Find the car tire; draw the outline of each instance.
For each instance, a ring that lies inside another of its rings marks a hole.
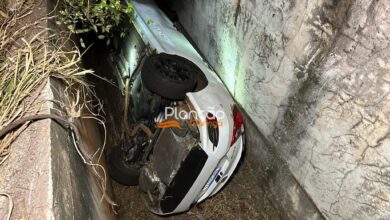
[[[192,62],[182,57],[174,55],[164,54],[158,54],[150,56],[146,59],[141,70],[141,77],[143,85],[150,91],[165,98],[173,100],[183,100],[186,93],[194,91],[197,82],[198,74],[202,74],[201,70]]]
[[[133,167],[128,165],[124,163],[124,160],[122,156],[123,153],[120,147],[115,147],[110,154],[108,159],[108,163],[109,173],[112,179],[113,179],[117,182],[123,185],[131,186],[135,186],[139,184],[139,179],[140,169],[135,166]]]

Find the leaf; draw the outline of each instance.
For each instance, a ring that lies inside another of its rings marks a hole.
[[[82,38],[80,38],[80,44],[82,48],[86,48],[86,46]]]
[[[147,24],[149,25],[154,23],[153,19],[149,18],[147,20]]]
[[[106,0],[102,0],[100,4],[101,9],[102,8],[107,6],[107,4]]]
[[[74,29],[72,25],[68,25],[67,27],[72,33]]]
[[[79,7],[83,7],[84,3],[84,0],[79,0],[78,5]]]
[[[93,31],[98,35],[98,39],[106,39],[107,44],[114,44],[114,38],[121,38],[125,37],[128,31],[127,27],[123,25],[129,19],[134,19],[134,5],[130,2],[126,4],[126,1],[118,0],[62,0],[63,5],[59,12],[59,16],[57,24],[62,24],[68,28],[72,33],[76,33],[78,34]],[[150,19],[147,24],[152,24],[154,20]],[[86,6],[88,1],[88,7]]]
[[[124,11],[125,13],[129,15],[130,14],[133,12],[134,8],[133,9],[133,4],[129,3],[128,3],[127,7]]]

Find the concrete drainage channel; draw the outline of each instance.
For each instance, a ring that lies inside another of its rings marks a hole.
[[[167,217],[173,219],[367,219],[373,218],[388,219],[389,213],[388,166],[389,150],[384,148],[390,144],[388,122],[389,96],[389,58],[388,35],[390,28],[386,12],[390,10],[385,1],[366,0],[360,1],[330,1],[320,0],[309,3],[283,0],[278,2],[265,1],[260,4],[255,1],[216,2],[183,0],[174,2],[179,17],[209,61],[215,67],[230,91],[245,110],[246,148],[244,157],[234,176],[222,191],[204,202],[193,207],[186,213]],[[7,161],[1,166],[0,192],[11,192],[14,199],[13,217],[20,219],[28,218],[125,219],[163,219],[148,210],[148,197],[136,187],[126,187],[108,179],[105,185],[106,196],[117,203],[117,216],[108,203],[112,200],[101,200],[102,192],[99,180],[93,177],[93,172],[80,158],[67,132],[54,122],[48,120],[32,123],[13,145],[13,149]],[[124,127],[123,120],[123,96],[117,86],[106,47],[96,42],[83,56],[84,66],[93,69],[100,78],[92,77],[88,79],[94,86],[96,95],[103,102],[106,131],[101,130],[96,122],[88,119],[75,121],[82,131],[82,140],[89,154],[93,154],[106,138],[106,155],[119,144]],[[51,78],[40,99],[62,101],[66,98],[63,84]],[[54,8],[53,1],[49,11],[44,3],[34,15],[45,14]],[[0,217],[8,210],[3,204],[9,204],[0,197]],[[50,113],[56,111],[52,104],[46,107]],[[104,154],[100,165],[105,165]]]
[[[148,209],[147,202],[147,196],[136,187],[127,187],[107,179],[102,190],[101,180],[94,175],[95,171],[83,161],[68,131],[52,120],[45,120],[34,123],[24,131],[14,144],[8,159],[0,168],[2,177],[0,181],[0,189],[11,193],[13,204],[12,210],[6,205],[10,202],[0,199],[0,216],[6,216],[8,211],[12,211],[12,217],[18,219],[29,218],[90,219],[158,219],[162,218],[151,213]],[[253,158],[248,157],[242,161],[240,166],[235,175],[221,193],[192,208],[189,212],[169,217],[171,219],[214,219],[218,218],[231,219],[239,218],[250,219],[281,219],[282,216],[275,205],[270,191],[259,182],[259,172],[256,164],[252,163]],[[120,133],[124,129],[123,120],[123,97],[119,90],[112,72],[112,67],[107,59],[109,54],[105,46],[96,43],[83,55],[84,67],[93,69],[97,75],[105,79],[92,77],[88,79],[94,86],[97,97],[102,101],[104,107],[106,131],[102,130],[97,121],[90,118],[81,119],[74,122],[80,131],[84,150],[89,155],[94,155],[106,137],[106,145],[105,152],[109,153],[121,138]],[[64,114],[62,106],[55,103],[72,103],[76,102],[77,97],[68,92],[65,85],[58,80],[51,78],[39,98],[40,101],[53,100],[45,106],[46,114]],[[54,1],[42,1],[33,14],[34,19],[38,19],[54,9]],[[54,22],[41,24],[56,29]],[[114,202],[119,205],[113,211],[109,204]],[[104,155],[99,164],[106,168]],[[99,169],[100,177],[105,175]]]
[[[258,130],[248,115],[244,114],[247,134],[245,155],[233,177],[220,193],[200,204],[194,206],[187,213],[166,217],[161,217],[151,213],[148,207],[148,196],[136,187],[128,187],[111,180],[112,194],[113,198],[118,205],[116,209],[118,219],[221,219],[296,219],[307,218],[322,219],[321,215],[291,174],[282,158],[272,149],[270,145]],[[96,43],[84,54],[84,61],[85,67],[94,69],[96,74],[104,79],[93,77],[89,78],[94,86],[96,94],[103,104],[106,120],[106,130],[100,133],[106,132],[106,156],[120,142],[122,132],[125,126],[123,122],[124,97],[116,84],[116,79],[113,73],[112,65],[108,59],[110,53],[105,46]],[[292,202],[291,197],[298,199]]]
[[[236,173],[232,179],[222,191],[212,198],[191,208],[189,212],[173,216],[168,217],[168,219],[218,219],[216,218],[231,219],[239,218],[248,219],[280,219],[283,217],[273,203],[273,197],[268,189],[263,187],[259,181],[258,166],[252,163],[253,158],[248,157],[242,161]],[[95,85],[95,92],[104,104],[104,110],[106,114],[107,146],[107,153],[114,147],[118,145],[121,138],[121,132],[124,127],[123,120],[124,98],[117,86],[115,85],[116,79],[112,74],[112,67],[107,58],[109,54],[105,47],[96,44],[84,55],[85,66],[94,69],[98,75],[106,79],[112,83],[96,78],[91,78],[92,83]],[[148,197],[136,187],[130,187],[122,185],[112,180],[111,183],[114,200],[118,203],[117,211],[119,219],[162,219],[165,217],[160,217],[153,214],[148,210]]]

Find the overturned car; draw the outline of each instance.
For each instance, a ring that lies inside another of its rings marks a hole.
[[[150,198],[150,210],[159,215],[167,215],[186,211],[194,204],[202,201],[218,192],[232,175],[240,160],[244,146],[244,133],[243,118],[233,99],[219,78],[181,32],[177,30],[169,18],[150,0],[132,1],[136,16],[131,26],[131,33],[124,41],[120,52],[111,57],[120,88],[124,91],[129,107],[130,136],[122,144],[114,149],[109,156],[109,173],[117,182],[127,185],[138,185]]]

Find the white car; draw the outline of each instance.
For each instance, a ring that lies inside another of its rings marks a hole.
[[[110,174],[117,182],[128,185],[137,185],[150,197],[150,210],[157,215],[167,215],[187,211],[193,204],[198,203],[215,194],[226,184],[239,163],[244,147],[244,133],[243,118],[232,97],[216,74],[194,48],[186,37],[177,30],[169,18],[150,0],[130,1],[134,6],[135,16],[129,36],[121,43],[121,51],[111,57],[120,88],[127,94],[129,105],[129,120],[132,125],[130,137],[119,146],[113,150],[109,157],[109,166]]]

